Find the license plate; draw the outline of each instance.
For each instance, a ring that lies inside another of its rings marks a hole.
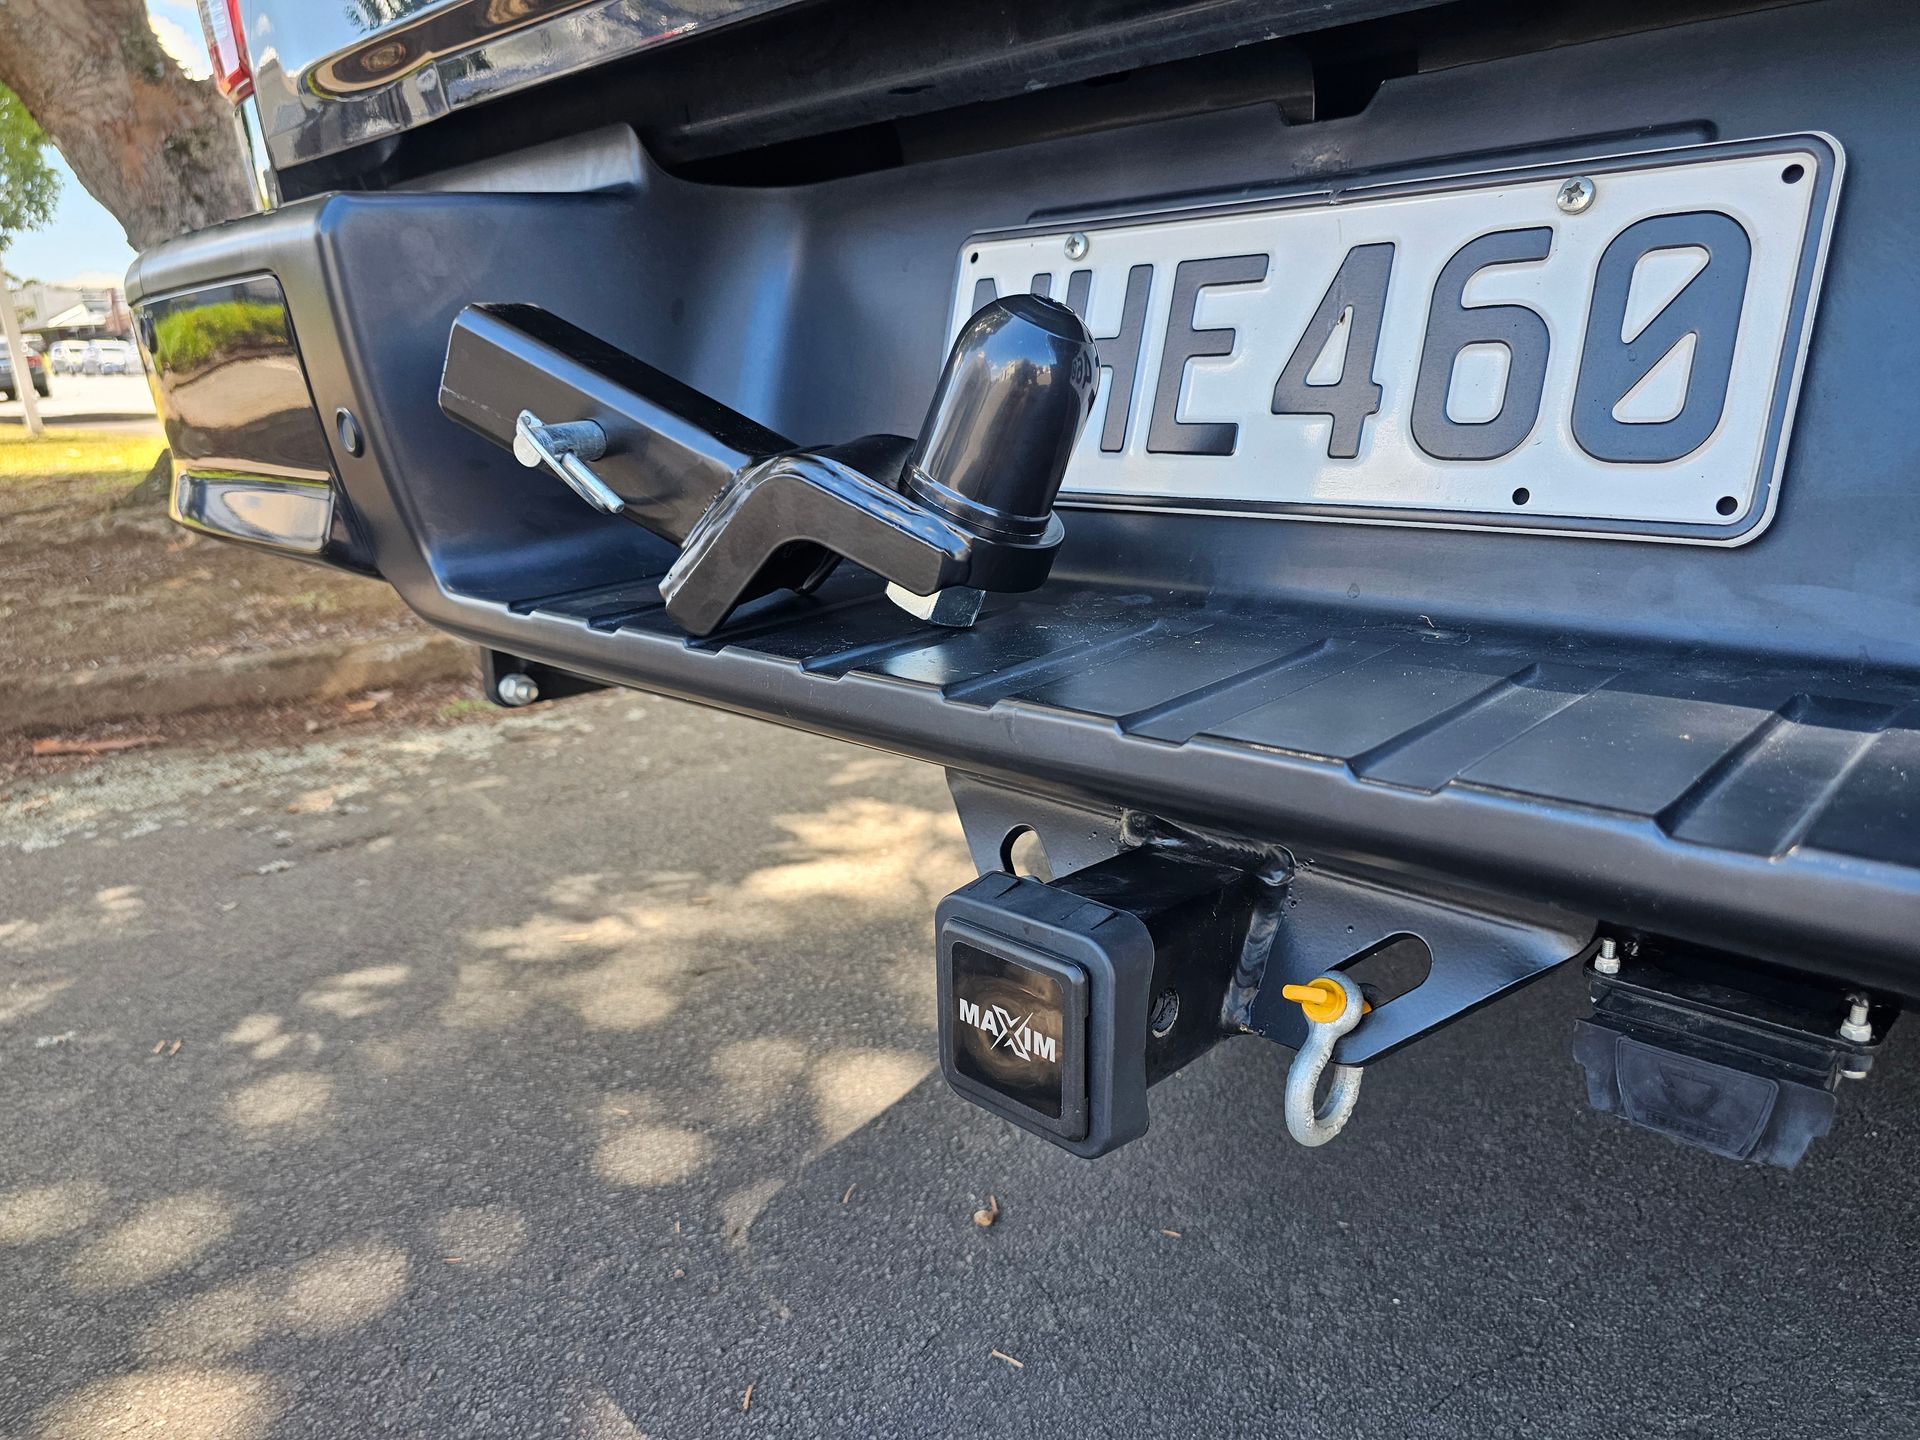
[[[1843,161],[1830,136],[1799,136],[1278,197],[1259,202],[976,235],[962,248],[949,334],[993,296],[1029,290],[1066,301],[1088,322],[1102,361],[1100,392],[1062,487],[1062,504],[1594,535],[1728,545],[1752,539],[1772,517]]]

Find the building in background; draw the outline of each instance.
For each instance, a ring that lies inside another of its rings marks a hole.
[[[130,339],[132,321],[116,278],[96,275],[79,277],[64,283],[30,282],[13,287],[12,295],[23,331],[49,345],[58,340]]]

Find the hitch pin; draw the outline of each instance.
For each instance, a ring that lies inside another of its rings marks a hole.
[[[1335,1063],[1327,1102],[1316,1109],[1315,1100],[1319,1083],[1338,1041],[1354,1029],[1371,1008],[1356,984],[1344,975],[1324,975],[1304,985],[1285,985],[1281,996],[1301,1005],[1309,1025],[1309,1035],[1290,1065],[1284,1098],[1284,1113],[1289,1132],[1303,1146],[1318,1147],[1338,1135],[1356,1108],[1363,1072],[1361,1067]]]
[[[537,468],[544,464],[593,508],[607,514],[617,514],[625,509],[624,499],[603,482],[585,462],[601,459],[606,453],[606,436],[599,424],[588,420],[547,425],[530,411],[522,410],[517,417],[513,445],[514,456],[524,467]]]

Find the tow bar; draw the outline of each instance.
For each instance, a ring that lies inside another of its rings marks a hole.
[[[1357,1111],[1365,1066],[1564,965],[1588,958],[1594,1013],[1576,1024],[1576,1052],[1595,1108],[1724,1157],[1790,1167],[1830,1124],[1839,1080],[1864,1077],[1898,1010],[1892,1003],[1680,944],[1613,932],[1555,909],[1418,886],[1409,876],[1189,828],[1130,811],[1105,812],[1020,794],[972,776],[949,776],[981,877],[942,900],[936,914],[941,1069],[955,1092],[993,1113],[1080,1156],[1101,1156],[1147,1131],[1149,1088],[1233,1035],[1256,1035],[1294,1049],[1282,1107],[1288,1133],[1303,1146],[1320,1147],[1340,1134]],[[1011,840],[1032,828],[1067,873],[1054,881],[1008,873]]]
[[[960,1095],[1078,1155],[1102,1155],[1147,1130],[1147,1089],[1232,1035],[1257,1035],[1296,1049],[1284,1108],[1288,1130],[1302,1145],[1319,1146],[1342,1131],[1357,1104],[1363,1066],[1581,955],[1593,929],[1549,909],[1501,909],[1413,891],[1374,876],[1127,812],[1114,830],[1118,852],[1049,883],[995,869],[944,899],[936,913],[942,1067]],[[1410,985],[1354,978],[1388,951],[1428,962]],[[968,832],[998,823],[979,807],[988,787],[957,779],[954,786]],[[1316,1104],[1316,1087],[1330,1068],[1332,1085],[1325,1103]]]
[[[1053,508],[1072,449],[1094,401],[1098,367],[1093,341],[1075,311],[1040,296],[1016,295],[988,302],[964,325],[955,340],[917,439],[878,433],[829,447],[804,448],[544,309],[524,304],[472,304],[453,323],[440,392],[443,413],[507,448],[522,465],[563,483],[596,512],[624,517],[680,547],[681,553],[659,585],[667,615],[693,636],[711,635],[743,601],[783,588],[810,593],[845,558],[886,578],[888,598],[918,620],[964,629],[978,618],[986,593],[1030,591],[1045,582],[1066,531]]]

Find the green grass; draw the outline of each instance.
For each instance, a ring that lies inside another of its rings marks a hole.
[[[191,370],[220,356],[229,358],[254,346],[283,345],[287,339],[287,312],[278,304],[256,301],[230,301],[165,313],[156,323],[153,348],[163,371]]]
[[[29,437],[23,429],[0,428],[0,484],[45,480],[58,477],[87,477],[116,485],[131,485],[144,477],[166,445],[158,435],[54,428],[39,437]]]

